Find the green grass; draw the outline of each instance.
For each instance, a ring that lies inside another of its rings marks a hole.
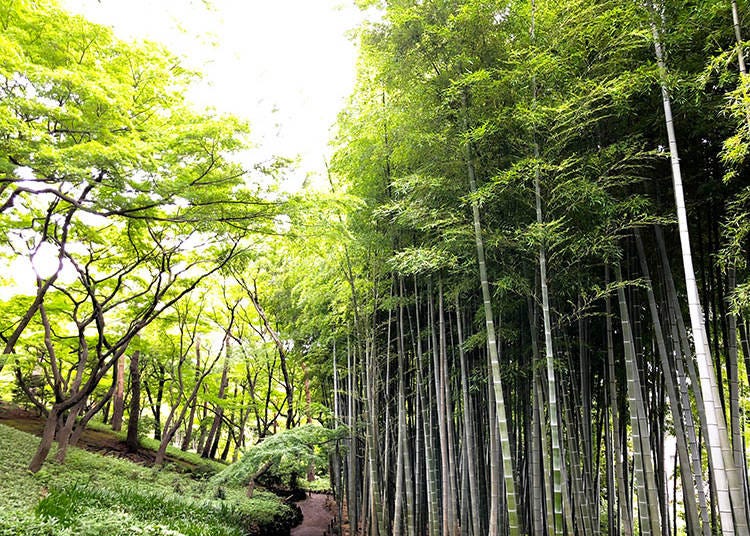
[[[202,458],[197,452],[189,452],[183,451],[171,445],[167,446],[167,455],[177,460],[198,468],[198,470],[210,476],[221,471],[228,466],[223,462]],[[87,424],[87,429],[104,432],[118,438],[120,441],[125,441],[127,433],[125,430],[118,432],[112,431],[110,424],[105,424],[99,421],[92,421]],[[138,440],[142,448],[155,452],[159,449],[160,442],[152,438],[147,437],[143,437]]]
[[[270,494],[258,491],[252,500],[246,499],[243,488],[224,485],[220,487],[171,470],[146,468],[125,460],[97,455],[75,448],[70,449],[67,462],[63,465],[48,461],[37,474],[28,473],[27,466],[38,444],[38,438],[0,424],[0,530],[0,536],[136,536],[240,536],[250,534],[258,527],[278,523],[282,518],[291,516],[291,510]]]
[[[311,482],[304,478],[300,479],[299,482],[300,487],[308,491],[321,492],[330,491],[331,487],[330,478],[327,476],[317,476],[315,480]]]

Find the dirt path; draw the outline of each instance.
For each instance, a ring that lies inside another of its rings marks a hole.
[[[323,536],[334,516],[334,504],[330,496],[318,493],[311,493],[306,500],[297,503],[301,509],[303,514],[303,520],[301,524],[291,530],[290,536]]]

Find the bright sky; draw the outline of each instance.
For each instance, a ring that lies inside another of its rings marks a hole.
[[[362,20],[362,15],[350,0],[63,0],[63,5],[95,22],[111,26],[119,36],[127,39],[144,38],[164,43],[173,52],[185,58],[188,65],[204,73],[204,81],[193,96],[201,104],[237,115],[251,122],[252,138],[258,147],[251,157],[256,160],[276,155],[292,157],[300,156],[300,170],[292,188],[297,187],[308,173],[322,173],[330,129],[353,87],[356,51],[346,34]]]

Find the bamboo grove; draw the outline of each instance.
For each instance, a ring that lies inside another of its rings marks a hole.
[[[595,535],[748,534],[747,419],[750,383],[748,272],[748,172],[746,163],[750,117],[743,43],[747,6],[728,0],[677,2],[494,0],[393,0],[377,6],[383,17],[361,29],[358,84],[348,107],[340,116],[330,183],[359,201],[339,220],[350,237],[327,255],[350,302],[329,318],[335,419],[349,430],[332,462],[334,488],[344,500],[352,533],[375,535]]]

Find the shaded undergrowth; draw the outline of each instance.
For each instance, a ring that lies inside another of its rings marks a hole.
[[[242,486],[215,485],[195,474],[177,472],[168,468],[149,468],[121,459],[107,457],[75,448],[71,449],[64,465],[49,460],[37,474],[29,473],[27,466],[38,444],[38,438],[24,432],[0,425],[0,505],[0,536],[181,536],[234,536],[286,534],[298,516],[294,509],[282,503],[275,495],[260,490],[249,501]]]

